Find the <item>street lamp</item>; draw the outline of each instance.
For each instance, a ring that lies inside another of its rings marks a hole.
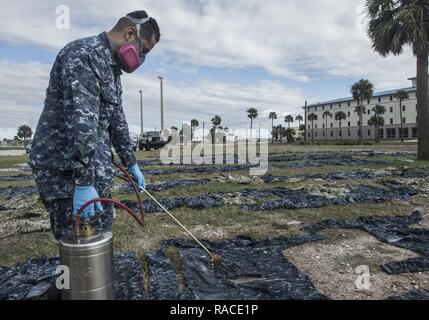
[[[142,94],[142,90],[139,90],[140,96],[140,106],[141,120],[140,118],[141,122],[141,134],[140,136],[142,139],[144,131],[143,124],[143,107]]]
[[[161,116],[161,133],[164,129],[164,113],[163,96],[163,77],[159,76],[158,77],[160,80],[160,98]]]

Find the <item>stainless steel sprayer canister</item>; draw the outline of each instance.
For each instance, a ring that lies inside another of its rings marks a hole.
[[[99,225],[99,216],[97,215],[92,221],[81,221],[79,215],[75,220],[73,229],[59,240],[59,248],[61,264],[68,267],[69,271],[69,289],[62,289],[62,298],[65,300],[111,300],[115,299],[114,290],[113,245],[113,238],[111,232],[103,232]]]

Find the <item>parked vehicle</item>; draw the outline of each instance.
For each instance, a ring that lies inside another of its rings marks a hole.
[[[141,136],[138,144],[139,150],[143,150],[144,149],[148,151],[152,149],[159,150],[157,149],[161,148],[167,144],[170,141],[160,134],[162,133],[158,131],[149,131],[145,133],[144,133],[142,137]]]

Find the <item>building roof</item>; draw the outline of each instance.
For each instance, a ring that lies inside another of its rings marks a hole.
[[[399,89],[384,91],[374,93],[372,97],[378,97],[383,96],[396,94],[398,91],[403,90],[407,92],[411,92],[416,91],[416,87],[406,87],[408,88],[403,88]],[[307,107],[311,107],[336,103],[354,101],[353,97],[346,97],[348,98],[343,98],[332,100],[322,102],[318,103],[310,104]],[[301,107],[304,108],[306,108],[305,107]]]

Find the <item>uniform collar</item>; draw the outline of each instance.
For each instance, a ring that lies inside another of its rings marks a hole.
[[[120,69],[117,64],[114,56],[113,49],[113,45],[106,31],[98,35],[99,38],[101,42],[104,47],[104,53],[110,65],[114,67],[114,69],[117,69],[121,73]]]

